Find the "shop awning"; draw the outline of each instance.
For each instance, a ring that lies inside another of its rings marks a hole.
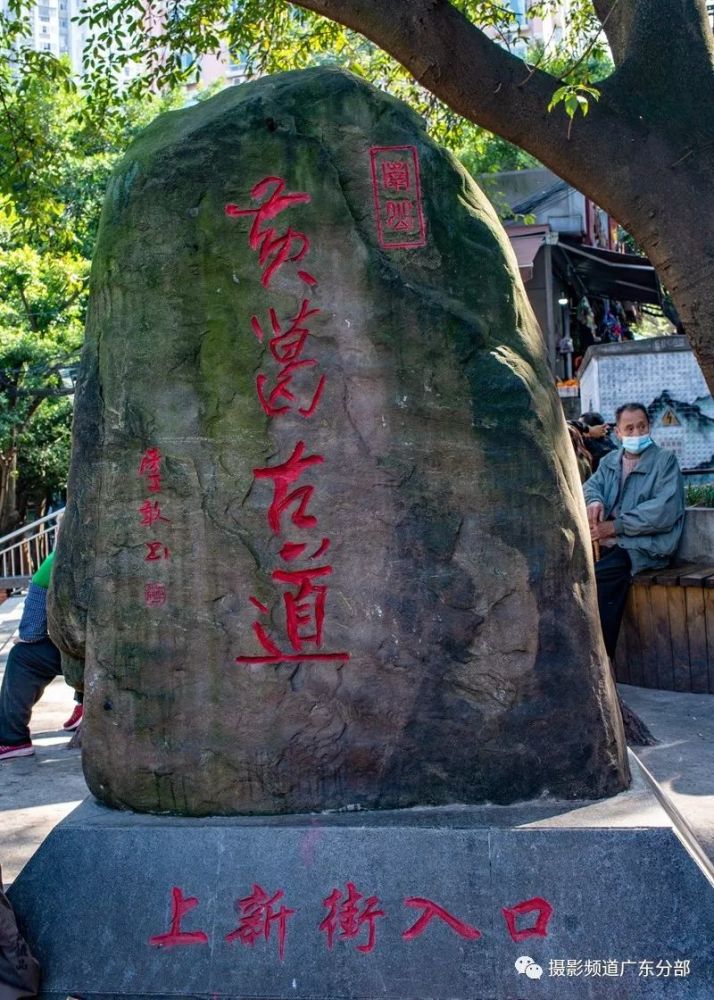
[[[554,248],[558,267],[567,273],[574,272],[580,280],[585,294],[641,303],[661,304],[661,293],[659,282],[654,268],[646,258],[630,254],[624,254],[583,244],[562,235]]]
[[[546,225],[542,226],[527,225],[525,226],[509,226],[506,231],[516,256],[521,277],[524,283],[530,280],[533,275],[534,260],[545,239],[546,234],[550,232],[550,227]]]

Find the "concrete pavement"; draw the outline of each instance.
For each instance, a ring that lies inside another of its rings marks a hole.
[[[710,861],[714,866],[714,695],[670,692],[620,685],[621,696],[628,706],[643,718],[659,742],[658,746],[636,749],[636,755],[656,781],[667,805],[682,817]]]
[[[88,794],[81,767],[80,750],[67,750],[68,735],[60,728],[73,709],[72,691],[59,677],[48,688],[34,711],[32,725],[36,756],[0,762],[0,863],[5,883],[10,884],[52,828],[77,806]],[[656,782],[658,790],[676,825],[678,815],[714,865],[714,695],[676,693],[621,686],[622,695],[627,704],[642,717],[660,742],[656,747],[637,749],[637,755]],[[0,678],[23,607],[21,598],[12,598],[0,605]]]
[[[72,689],[59,677],[49,685],[34,711],[32,721],[32,736],[36,751],[33,757],[19,758],[0,763],[0,863],[4,885],[10,884],[53,827],[78,805],[88,794],[81,767],[80,751],[66,749],[70,736],[62,730],[62,725],[72,712],[74,705]],[[4,668],[22,610],[23,598],[14,597],[0,605],[0,680],[4,672]]]

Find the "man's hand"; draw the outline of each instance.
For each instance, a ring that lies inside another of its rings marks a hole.
[[[607,521],[602,521],[590,526],[590,536],[592,541],[598,541],[609,538],[615,537],[615,522],[611,520]]]
[[[608,424],[602,424],[589,427],[586,436],[597,439],[606,438],[610,432],[610,428]]]
[[[604,515],[604,506],[600,501],[587,504],[587,513],[589,525],[592,530],[598,523],[603,521]]]

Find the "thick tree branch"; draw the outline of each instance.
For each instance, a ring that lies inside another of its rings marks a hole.
[[[673,63],[685,54],[698,60],[712,52],[711,30],[709,24],[705,0],[592,0],[596,12],[603,22],[608,17],[608,26],[615,28],[624,45],[623,58],[634,55],[646,57],[657,50],[668,62]]]
[[[30,398],[37,401],[36,405],[31,408],[30,413],[34,413],[36,406],[45,399],[71,395],[75,392],[74,387],[67,387],[63,385],[59,373],[55,372],[60,384],[54,385],[47,383],[42,386],[27,388],[21,388],[17,380],[8,379],[0,370],[0,388],[4,391],[8,408],[13,408],[21,398]]]
[[[81,285],[57,307],[53,311],[44,324],[37,318],[43,314],[33,311],[26,295],[24,282],[18,278],[17,283],[18,292],[31,330],[35,333],[41,333],[45,332],[50,323],[76,302],[85,291],[88,283],[88,279],[83,279]]]
[[[36,333],[40,332],[40,327],[37,321],[36,316],[32,309],[25,293],[25,286],[22,280],[18,278],[17,285],[19,294],[26,316],[28,324],[31,330]]]
[[[588,117],[576,116],[569,136],[569,120],[560,106],[553,113],[546,110],[559,81],[537,69],[532,71],[466,19],[446,0],[287,0],[360,32],[399,61],[417,80],[455,111],[531,153],[567,182],[587,194],[636,237],[650,257],[675,300],[710,386],[714,389],[714,348],[709,350],[710,313],[698,307],[703,295],[709,295],[712,255],[704,226],[702,250],[682,268],[679,254],[702,230],[702,206],[714,188],[712,161],[714,110],[711,101],[714,58],[710,58],[711,39],[702,35],[703,0],[625,0],[619,27],[626,50],[624,60],[610,77],[599,84],[601,100],[591,103]],[[668,43],[667,16],[678,45],[688,33],[695,55],[675,66],[658,66],[656,56],[647,57],[647,38],[651,37],[652,23],[646,17],[653,11],[662,36],[653,42],[656,52]],[[615,18],[614,0],[599,9]]]
[[[80,287],[79,287],[66,299],[62,303],[54,312],[54,316],[59,316],[75,302],[86,290],[88,282],[88,277],[82,280]]]
[[[640,90],[645,85],[651,94],[660,85],[664,91],[680,90],[685,93],[692,76],[709,78],[714,54],[714,45],[707,15],[705,0],[592,0],[596,13],[603,23],[616,65],[627,71],[628,83]]]
[[[58,398],[64,396],[71,395],[75,393],[74,387],[58,387],[39,389],[17,389],[17,397],[30,398],[37,401],[36,405],[33,405],[28,413],[32,414],[40,403],[45,399],[52,398]]]
[[[625,59],[632,28],[633,8],[633,0],[593,0],[593,6],[604,27],[605,33],[616,65],[620,65]]]
[[[41,404],[46,397],[42,397],[36,399],[33,403],[29,405],[25,414],[22,424],[18,425],[17,432],[18,434],[24,432],[30,420]]]
[[[552,113],[546,109],[560,81],[540,70],[530,71],[524,62],[494,42],[446,0],[392,0],[387,4],[379,0],[291,0],[297,4],[339,22],[363,34],[397,59],[419,82],[457,112],[533,154],[565,180],[589,194],[625,224],[624,207],[636,194],[637,175],[632,156],[645,148],[648,130],[635,116],[627,117],[617,112],[604,83],[602,100],[591,103],[590,113],[584,118],[578,115],[569,138],[569,120],[560,106]],[[593,162],[608,163],[611,171],[592,171]],[[623,195],[615,201],[611,196],[614,187]],[[658,151],[664,162],[668,155]],[[613,174],[620,175],[613,186]]]
[[[446,0],[392,0],[387,5],[380,0],[295,0],[297,5],[321,14],[358,31],[387,51],[412,73],[416,80],[466,118],[515,142],[538,129],[544,128],[543,143],[565,143],[567,126],[563,115],[547,115],[547,105],[560,82],[541,70],[531,72],[524,62],[493,41]]]

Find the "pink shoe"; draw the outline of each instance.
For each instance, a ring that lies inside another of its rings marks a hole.
[[[34,755],[35,751],[31,742],[27,742],[22,744],[13,746],[4,745],[0,745],[0,761],[17,757],[22,757]]]
[[[74,709],[71,715],[63,725],[63,730],[68,731],[73,731],[77,729],[82,721],[83,713],[83,704],[76,704]]]

